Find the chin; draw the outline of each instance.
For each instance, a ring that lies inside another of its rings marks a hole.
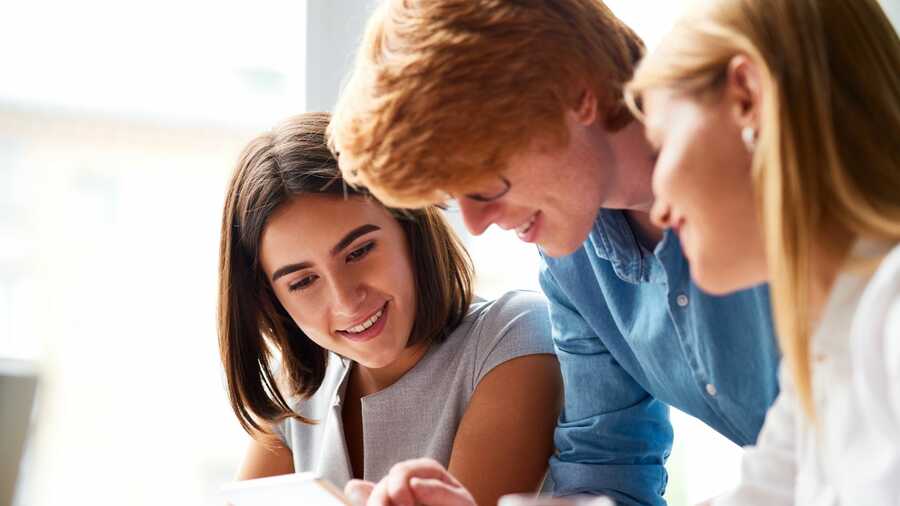
[[[723,296],[738,291],[749,288],[759,283],[759,281],[747,279],[742,279],[730,273],[715,274],[698,270],[692,269],[692,277],[696,285],[702,289],[706,293],[717,296]]]
[[[390,365],[397,360],[397,354],[385,354],[387,353],[376,356],[371,356],[361,357],[356,362],[367,369],[381,369]]]
[[[578,251],[583,245],[584,241],[579,241],[571,240],[569,241],[558,241],[547,244],[540,244],[540,247],[543,252],[551,257],[558,258],[570,255]]]

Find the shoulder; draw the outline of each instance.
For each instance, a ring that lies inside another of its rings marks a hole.
[[[470,315],[474,319],[466,345],[474,362],[475,372],[475,384],[496,366],[514,358],[529,355],[554,353],[546,299],[538,293],[529,291],[511,291],[491,301],[480,301],[472,306],[478,305]]]
[[[872,284],[879,284],[884,283],[884,286],[889,287],[889,290],[895,294],[900,293],[900,244],[893,247],[885,256],[881,262],[873,277]]]
[[[548,328],[549,317],[546,298],[541,294],[533,291],[518,290],[507,292],[493,300],[483,300],[473,303],[469,316],[476,321],[476,325],[481,333],[494,334],[511,328],[534,327],[539,330],[546,326]]]
[[[854,317],[851,341],[854,379],[863,412],[874,425],[881,425],[886,433],[895,433],[894,427],[900,422],[900,246],[895,246],[882,260],[866,287]]]
[[[885,340],[886,351],[892,351],[892,357],[900,363],[900,322],[900,245],[896,245],[882,261],[867,288],[866,296],[873,302],[872,306],[874,310],[873,319],[882,322],[882,339]],[[900,364],[894,362],[894,366],[900,368]],[[900,370],[895,370],[894,374],[900,374]]]
[[[884,256],[866,286],[861,298],[856,318],[861,323],[874,324],[883,330],[884,337],[896,334],[900,330],[897,326],[900,309],[900,244],[892,248],[888,254]]]

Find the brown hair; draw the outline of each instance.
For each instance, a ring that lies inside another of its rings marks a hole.
[[[329,353],[306,336],[278,301],[259,264],[259,242],[268,218],[289,199],[302,194],[325,194],[348,198],[371,198],[364,190],[350,188],[343,184],[336,162],[325,144],[324,133],[330,117],[325,113],[309,113],[292,118],[250,142],[241,154],[228,189],[223,212],[220,252],[218,317],[219,344],[231,405],[242,426],[251,434],[268,432],[266,426],[288,417],[295,417],[309,424],[311,420],[293,412],[286,400],[288,396],[309,396],[319,388],[324,377]],[[406,236],[413,265],[417,304],[409,345],[420,343],[440,343],[462,320],[471,302],[473,273],[470,258],[438,208],[430,207],[421,210],[401,211],[389,209],[400,224]],[[275,378],[273,350],[280,355],[280,370]]]
[[[753,162],[753,178],[764,230],[774,314],[780,344],[805,413],[814,419],[809,343],[813,318],[813,292],[823,284],[821,264],[856,264],[858,259],[849,258],[855,238],[894,242],[900,239],[900,38],[876,0],[719,0],[681,20],[656,51],[642,62],[628,87],[629,103],[637,110],[641,93],[652,88],[667,88],[702,99],[719,97],[731,59],[740,54],[748,56],[761,70],[763,89],[758,139]]]
[[[463,194],[504,169],[511,155],[536,138],[561,144],[567,143],[564,110],[577,106],[582,87],[592,88],[608,130],[619,130],[633,118],[622,102],[622,88],[643,52],[643,42],[599,0],[387,0],[378,7],[371,18],[350,79],[340,97],[329,132],[329,144],[340,156],[340,166],[348,182],[363,184],[384,202],[409,208],[443,200],[446,192]]]

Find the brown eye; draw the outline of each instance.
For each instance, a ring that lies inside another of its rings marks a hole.
[[[375,246],[375,241],[368,243],[357,249],[348,254],[347,259],[348,262],[354,262],[359,260],[366,256]]]
[[[313,274],[304,277],[294,283],[290,284],[288,288],[290,292],[300,289],[304,289],[310,286],[319,276]]]

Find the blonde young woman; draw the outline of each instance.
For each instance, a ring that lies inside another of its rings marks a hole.
[[[697,283],[708,291],[721,294],[769,280],[784,365],[781,394],[769,412],[757,445],[746,452],[739,488],[714,502],[718,505],[764,504],[865,505],[900,504],[900,179],[900,38],[875,0],[719,0],[705,3],[680,22],[656,52],[643,61],[628,89],[627,99],[643,113],[648,137],[658,152],[653,182],[656,198],[652,214],[656,222],[677,230]]]

